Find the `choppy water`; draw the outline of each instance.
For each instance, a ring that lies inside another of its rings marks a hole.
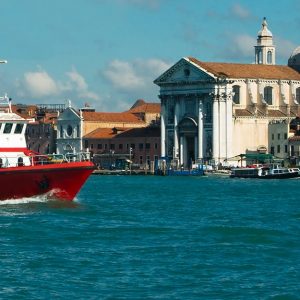
[[[200,177],[104,176],[91,176],[74,203],[48,201],[42,198],[20,200],[18,204],[7,201],[0,204],[0,299],[278,299],[300,299],[300,180],[243,180],[224,178]]]

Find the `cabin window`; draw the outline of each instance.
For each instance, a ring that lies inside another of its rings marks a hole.
[[[240,104],[240,86],[236,85],[234,86],[233,87],[233,100],[234,104]]]
[[[15,130],[14,133],[17,134],[21,134],[24,126],[24,124],[16,124]]]
[[[7,134],[11,133],[12,128],[13,124],[11,123],[6,123],[4,129],[3,133]]]
[[[300,87],[296,89],[296,100],[299,105],[300,103]]]
[[[272,105],[273,100],[272,97],[273,99],[272,94],[272,87],[268,86],[269,87],[265,87],[264,90],[264,100],[268,103],[266,104]]]

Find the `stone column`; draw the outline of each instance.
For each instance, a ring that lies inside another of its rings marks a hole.
[[[178,158],[179,148],[179,131],[178,126],[180,115],[180,99],[177,97],[175,100],[175,106],[174,123],[174,139],[175,157]]]
[[[226,152],[226,157],[227,159],[232,157],[233,155],[233,121],[232,114],[233,116],[232,109],[232,95],[231,91],[227,91],[226,106],[226,139],[227,143]]]
[[[182,135],[180,138],[180,163],[179,161],[180,165],[184,163],[183,158],[183,154],[184,150],[183,152],[184,148],[183,150],[184,144],[183,146],[184,139]]]
[[[165,116],[166,110],[166,106],[165,108],[166,102],[166,98],[163,96],[161,96],[161,157],[165,157],[166,155],[166,145],[165,136],[166,136],[165,132],[166,128],[165,126],[165,122],[166,114]]]
[[[212,101],[213,99],[213,144],[212,146],[213,158],[217,164],[219,161],[219,125],[220,127],[219,120],[219,98],[217,94],[213,94],[212,97],[213,95]]]
[[[198,155],[197,155],[199,160],[203,159],[203,103],[202,99],[199,99],[198,102]]]
[[[227,129],[226,124],[227,126],[226,106],[226,95],[222,94],[222,95],[219,99],[219,158],[221,161],[221,162],[226,158],[227,142]]]

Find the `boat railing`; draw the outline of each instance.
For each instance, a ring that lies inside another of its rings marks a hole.
[[[76,153],[56,154],[36,154],[28,156],[28,155],[9,156],[5,155],[0,155],[0,168],[18,167],[27,166],[43,165],[54,164],[66,163],[75,162],[88,161],[91,159],[90,152],[80,152]]]

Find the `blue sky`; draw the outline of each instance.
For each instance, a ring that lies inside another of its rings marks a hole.
[[[99,111],[123,111],[129,109],[136,99],[142,98],[150,102],[158,102],[159,89],[152,81],[183,56],[192,56],[204,61],[253,63],[254,58],[254,47],[263,17],[266,17],[276,45],[276,63],[286,65],[291,52],[300,44],[300,0],[251,1],[217,0],[213,1],[193,0],[0,0],[2,14],[0,20],[0,58],[8,60],[8,64],[0,64],[0,94],[8,93],[15,103],[65,103],[69,98],[77,109],[88,103]]]

